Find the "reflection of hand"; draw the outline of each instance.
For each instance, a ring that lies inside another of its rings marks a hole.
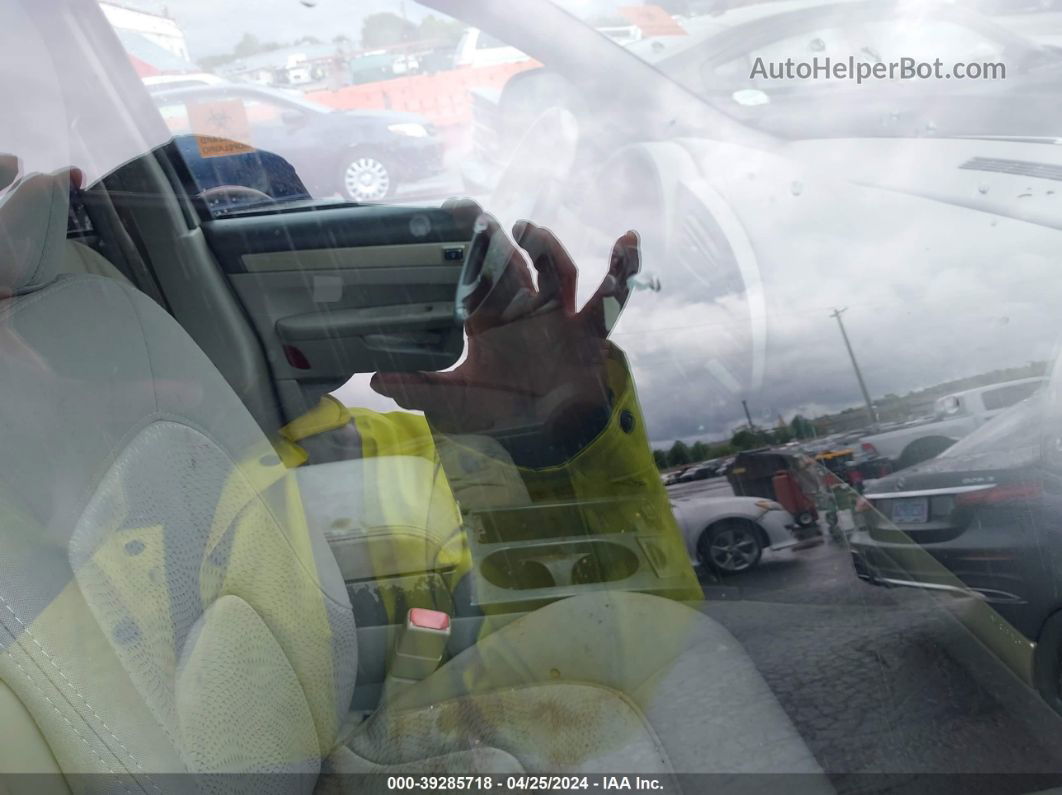
[[[583,310],[575,312],[577,268],[553,233],[524,220],[513,227],[513,235],[520,248],[513,246],[504,276],[472,311],[466,323],[468,342],[467,357],[454,371],[439,373],[377,373],[371,387],[406,408],[423,410],[434,427],[445,433],[489,433],[501,437],[520,432],[534,434],[533,444],[570,456],[598,432],[608,417],[610,402],[605,366],[607,332],[628,295],[628,279],[639,270],[638,234],[632,231],[618,239],[612,251],[609,272]],[[479,208],[465,203],[454,209],[456,214],[479,216]],[[538,273],[537,290],[524,255]]]

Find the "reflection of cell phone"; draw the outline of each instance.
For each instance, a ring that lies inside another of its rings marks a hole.
[[[498,311],[503,311],[522,289],[521,281],[506,278],[508,267],[518,249],[498,223],[491,216],[481,215],[475,222],[473,235],[467,249],[455,297],[455,320],[463,326],[477,309],[491,299]],[[634,276],[639,272],[640,262],[636,247],[624,247],[618,267],[613,264],[603,286],[608,291],[601,301],[602,309],[603,336],[607,337],[615,326],[629,297]],[[511,295],[494,295],[498,291],[511,290]]]
[[[501,283],[515,250],[515,246],[497,223],[486,216],[480,216],[475,223],[473,236],[469,244],[457,289],[455,300],[455,315],[458,322],[463,324]]]
[[[621,261],[618,269],[611,269],[607,278],[612,288],[612,293],[603,299],[603,313],[604,333],[606,337],[612,332],[630,296],[631,279],[639,273],[640,263],[636,250],[624,245],[621,255]]]

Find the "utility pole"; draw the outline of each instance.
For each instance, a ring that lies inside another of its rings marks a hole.
[[[749,410],[747,405],[747,401],[743,399],[741,402],[743,407],[744,412],[748,423],[748,426],[750,430],[754,429],[754,425],[751,418]]]
[[[877,414],[868,392],[862,375],[845,329],[841,315],[847,310],[847,307],[839,309],[835,308],[831,315],[836,319],[839,327],[856,376],[864,399],[870,421],[873,425],[877,425],[878,419]]]

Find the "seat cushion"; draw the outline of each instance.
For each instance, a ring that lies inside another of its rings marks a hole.
[[[377,770],[379,765],[445,769],[453,755],[479,749],[496,751],[485,758],[493,767],[502,759],[527,772],[802,773],[802,791],[832,791],[815,759],[735,638],[720,624],[683,604],[643,594],[600,592],[553,603],[499,629],[450,661],[432,676],[402,692],[387,703],[329,760],[329,769],[349,772]]]

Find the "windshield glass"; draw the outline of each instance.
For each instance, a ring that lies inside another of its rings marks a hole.
[[[50,775],[59,791],[612,791],[1022,795],[1062,785],[1062,392],[1059,388],[1062,290],[1062,0],[513,0],[8,0],[0,8],[0,318],[0,743],[0,772]]]

